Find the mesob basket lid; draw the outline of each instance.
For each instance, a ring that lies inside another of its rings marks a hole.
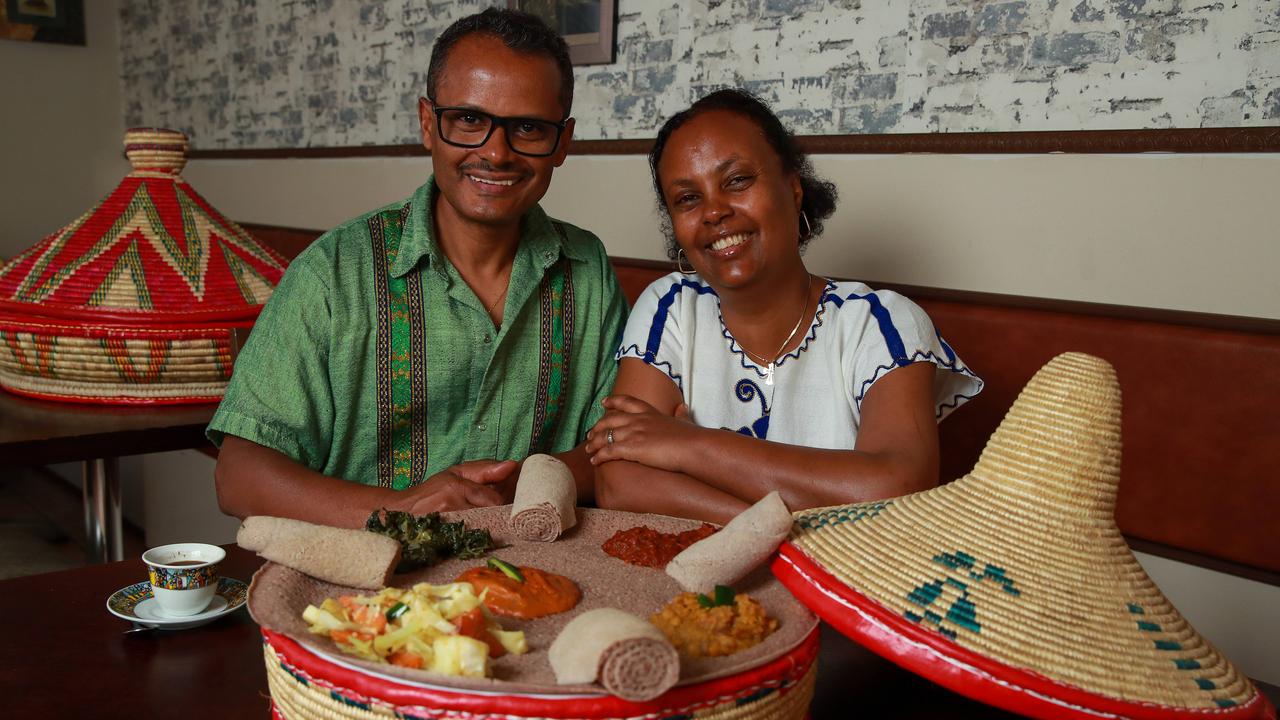
[[[1039,718],[1275,718],[1274,709],[1247,679],[1189,625],[1144,572],[1113,521],[1120,466],[1120,390],[1113,368],[1101,359],[1073,352],[1056,357],[1031,379],[989,441],[973,471],[953,483],[893,500],[801,511],[773,569],[793,593],[844,634],[910,670],[974,699]]]
[[[254,319],[282,276],[285,262],[279,255],[256,242],[243,228],[221,215],[179,175],[186,162],[187,139],[181,132],[159,129],[131,129],[125,135],[125,149],[133,169],[101,204],[41,241],[0,268],[0,315],[41,316],[92,321],[122,321],[130,324],[219,322]]]

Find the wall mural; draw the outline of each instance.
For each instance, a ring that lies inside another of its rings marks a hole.
[[[575,68],[578,139],[650,138],[666,117],[714,87],[737,84],[765,97],[795,130],[803,134],[889,133],[1242,127],[1280,124],[1280,4],[1274,0],[1017,0],[1002,2],[927,0],[864,3],[860,0],[618,0],[617,62]],[[120,31],[126,123],[181,128],[199,149],[254,149],[418,143],[416,101],[423,92],[430,50],[437,33],[455,19],[503,1],[344,0],[123,0]]]

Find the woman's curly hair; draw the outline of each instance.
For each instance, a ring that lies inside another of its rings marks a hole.
[[[823,232],[823,221],[832,215],[836,207],[838,195],[835,185],[817,176],[808,158],[797,146],[794,135],[784,127],[765,102],[749,92],[740,89],[728,88],[710,93],[667,120],[660,130],[649,154],[650,169],[667,243],[667,255],[674,260],[678,253],[659,178],[658,166],[671,134],[696,116],[706,112],[719,110],[737,113],[754,122],[762,131],[766,140],[779,157],[784,172],[798,174],[802,189],[802,210],[809,221],[808,225],[798,218],[799,246],[802,250],[811,239]]]

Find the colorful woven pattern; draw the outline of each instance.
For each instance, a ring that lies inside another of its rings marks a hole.
[[[639,704],[608,695],[567,696],[471,693],[457,689],[410,684],[349,669],[314,653],[286,637],[264,629],[264,655],[275,717],[291,720],[317,720],[391,718],[448,718],[452,720],[502,720],[565,718],[628,720],[684,719],[689,720],[800,720],[807,717],[816,678],[817,630],[791,652],[760,667],[723,678],[673,688],[656,699]]]
[[[1187,623],[1144,572],[1115,525],[1114,510],[1120,467],[1120,388],[1113,369],[1102,359],[1071,352],[1053,360],[1032,378],[989,441],[972,473],[950,484],[890,501],[798,512],[791,539],[774,565],[775,574],[803,601],[844,633],[909,669],[965,695],[1034,717],[1217,718],[1274,718],[1270,705],[1245,677]]]
[[[180,177],[188,141],[180,132],[137,128],[126,133],[126,152],[134,169],[100,205],[0,267],[0,384],[18,393],[76,401],[134,403],[215,401],[220,397],[231,370],[229,334],[235,328],[249,328],[284,271],[284,260],[216,211]]]

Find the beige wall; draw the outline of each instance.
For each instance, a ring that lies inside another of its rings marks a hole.
[[[1280,243],[1269,209],[1280,180],[1280,157],[1271,155],[985,156],[912,155],[908,156],[822,156],[815,159],[819,171],[837,183],[843,200],[825,235],[811,246],[807,260],[814,271],[840,276],[969,290],[1280,319],[1280,285],[1273,274],[1280,265]],[[408,195],[430,170],[428,159],[194,161],[186,175],[224,213],[243,221],[324,229],[352,216]],[[544,205],[553,214],[596,231],[613,255],[664,258],[644,157],[576,157],[559,170]]]
[[[11,257],[77,217],[106,196],[129,168],[122,155],[123,113],[118,74],[119,56],[117,29],[118,0],[95,0],[85,3],[87,46],[0,41],[0,156],[4,164],[0,176],[0,257]]]

